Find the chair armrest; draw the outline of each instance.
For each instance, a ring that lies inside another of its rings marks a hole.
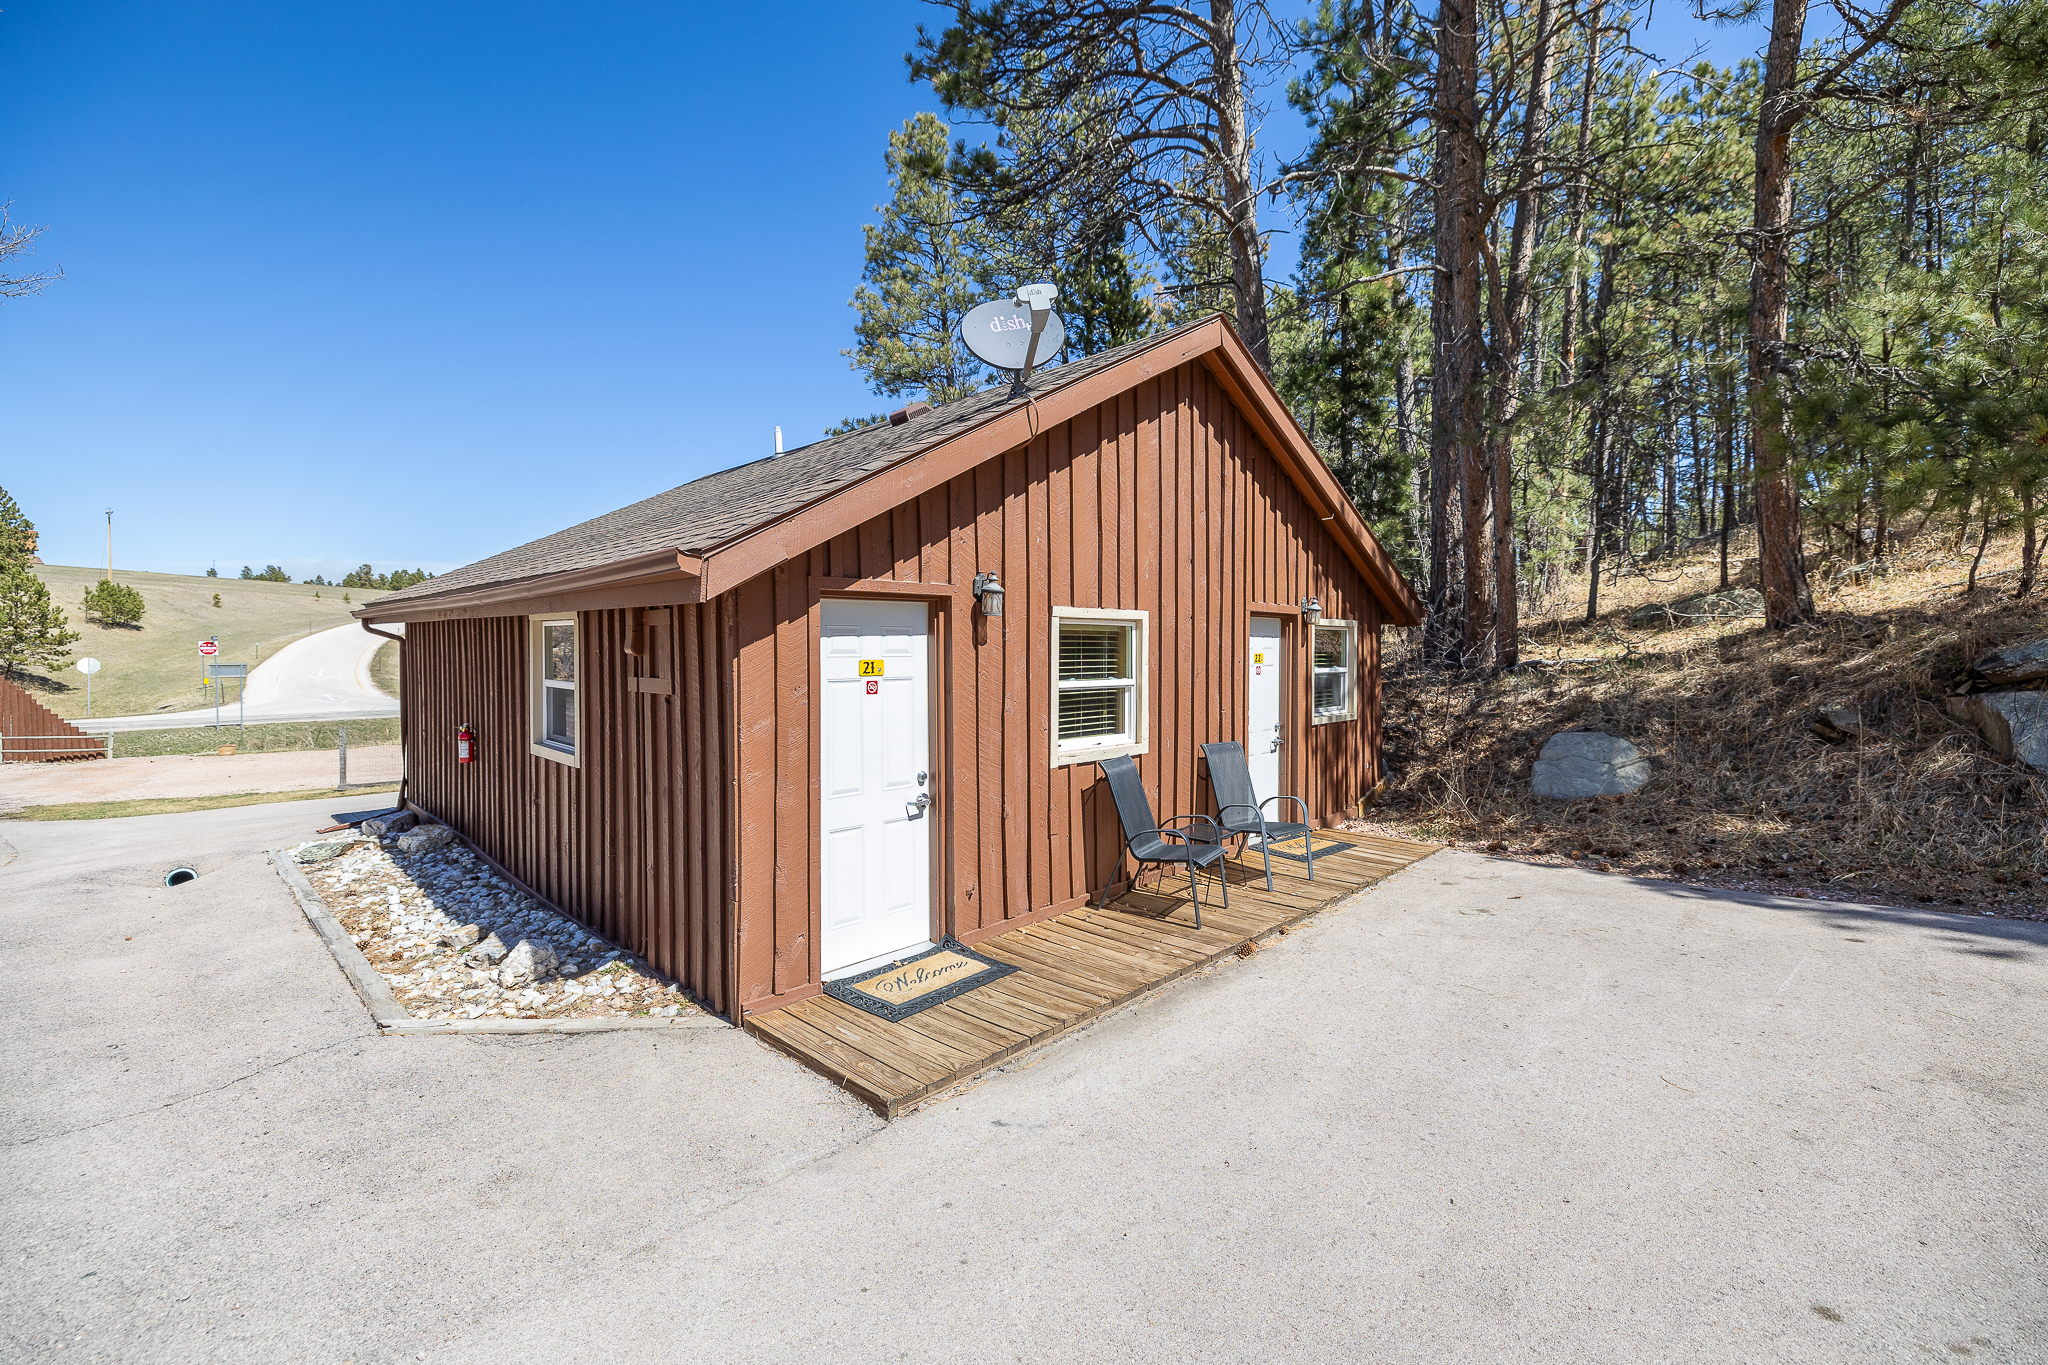
[[[1132,847],[1137,838],[1149,835],[1157,835],[1163,838],[1176,838],[1188,842],[1207,842],[1197,839],[1191,840],[1186,831],[1164,828],[1147,829],[1126,837],[1123,854],[1134,858],[1141,863],[1148,860],[1134,852]]]
[[[1176,835],[1188,838],[1192,842],[1221,843],[1221,830],[1215,819],[1205,815],[1193,814],[1171,816],[1156,833]],[[1182,820],[1199,820],[1209,826],[1209,835],[1205,838],[1163,827]]]
[[[1261,813],[1263,819],[1263,805],[1281,801],[1292,801],[1300,810],[1302,819],[1301,823],[1307,824],[1311,823],[1308,818],[1309,813],[1305,803],[1300,798],[1292,796],[1276,796],[1268,798],[1261,805]]]

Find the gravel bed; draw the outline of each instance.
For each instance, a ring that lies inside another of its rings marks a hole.
[[[704,1013],[679,988],[655,974],[647,964],[519,892],[460,843],[420,852],[400,851],[397,834],[378,837],[356,834],[341,853],[301,867],[309,881],[409,1014],[419,1019],[671,1017]]]

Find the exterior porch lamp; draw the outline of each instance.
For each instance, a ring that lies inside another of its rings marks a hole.
[[[1299,609],[1306,623],[1312,626],[1318,621],[1321,609],[1318,596],[1310,596],[1302,600],[1299,605]]]
[[[1004,590],[995,572],[976,573],[972,586],[972,590],[983,616],[994,618],[1003,616]]]

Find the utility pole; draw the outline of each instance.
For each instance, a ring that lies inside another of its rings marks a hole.
[[[105,580],[110,581],[112,577],[113,565],[112,540],[112,509],[107,509],[106,513],[107,531],[107,565]]]

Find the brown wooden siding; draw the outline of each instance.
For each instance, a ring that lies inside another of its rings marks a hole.
[[[1137,760],[1161,816],[1213,808],[1197,758],[1201,742],[1245,738],[1247,621],[1256,603],[1286,607],[1315,594],[1326,617],[1359,622],[1359,720],[1310,727],[1306,629],[1289,614],[1286,782],[1323,820],[1348,815],[1379,778],[1379,605],[1353,564],[1205,366],[1193,361],[1139,385],[703,604],[676,605],[674,695],[629,691],[625,610],[582,612],[581,767],[576,770],[529,754],[525,617],[417,623],[408,627],[403,686],[410,794],[563,909],[650,960],[728,1016],[796,1002],[818,992],[814,686],[819,595],[875,583],[932,600],[941,853],[935,893],[943,930],[972,940],[1079,903],[1126,875],[1114,810],[1093,764],[1053,768],[1051,608],[1064,605],[1149,611],[1150,751]],[[998,571],[1008,590],[1006,616],[992,622],[971,610],[969,583],[979,570]],[[466,720],[477,728],[481,762],[457,765],[453,733]]]
[[[1150,612],[1150,751],[1138,760],[1159,814],[1212,810],[1197,746],[1244,736],[1247,633],[1252,604],[1288,605],[1317,595],[1325,617],[1359,622],[1359,720],[1310,727],[1306,630],[1295,615],[1289,625],[1287,784],[1324,820],[1349,815],[1378,779],[1379,603],[1316,515],[1204,366],[1190,362],[1057,427],[735,589],[739,686],[739,998],[750,1012],[816,992],[812,700],[815,606],[822,579],[951,585],[933,622],[939,705],[935,721],[947,857],[935,892],[943,929],[970,940],[1083,900],[1118,879],[1122,838],[1095,766],[1051,767],[1051,607],[1071,605]],[[1006,616],[992,622],[970,611],[966,592],[976,571],[998,571],[1008,590]]]
[[[732,651],[715,606],[675,606],[671,696],[628,690],[638,664],[625,653],[627,611],[580,612],[580,768],[533,756],[529,744],[527,620],[523,617],[411,624],[402,658],[404,726],[410,798],[469,837],[530,887],[605,936],[643,956],[720,1012],[729,1012],[732,880],[727,829]],[[476,729],[480,761],[457,764],[454,735],[464,721]]]

